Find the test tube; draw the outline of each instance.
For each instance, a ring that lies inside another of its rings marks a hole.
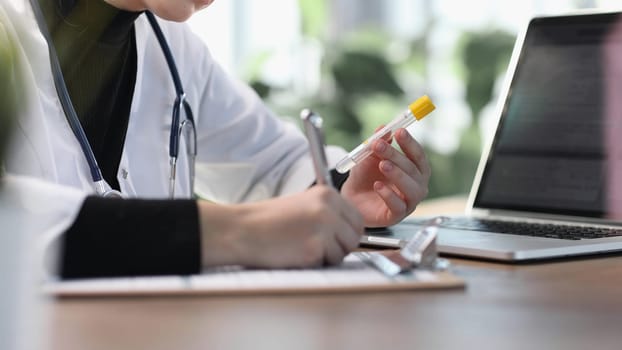
[[[405,128],[414,122],[422,119],[435,109],[435,106],[426,94],[409,105],[409,108],[363,142],[337,163],[336,170],[340,173],[345,173],[351,169],[362,160],[372,154],[371,143],[376,140],[390,135],[392,137],[395,132],[401,128]]]

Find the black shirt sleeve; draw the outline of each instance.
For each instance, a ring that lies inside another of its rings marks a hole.
[[[349,176],[350,172],[348,172],[344,174],[338,173],[335,169],[331,169],[330,171],[330,175],[334,185],[339,191],[341,191],[342,186]]]
[[[115,189],[119,189],[117,174],[128,125],[137,69],[135,30],[134,22],[141,13],[122,11],[104,2],[82,0],[78,1],[40,0],[59,60],[68,91],[90,145],[101,168],[104,179]],[[191,200],[113,200],[90,196],[85,201],[74,223],[58,241],[61,249],[58,269],[62,278],[74,278],[199,273],[201,257],[198,210],[196,202]]]
[[[198,210],[196,200],[152,200],[130,199],[109,199],[93,196],[86,199],[73,225],[66,231],[61,245],[60,274],[64,279],[78,278],[132,276],[144,275],[195,274],[201,271],[201,258]]]
[[[334,187],[340,192],[343,185],[349,176],[350,172],[348,172],[344,174],[338,173],[335,169],[331,169],[330,172],[331,179]],[[314,181],[311,185],[311,187],[316,185],[318,181]]]

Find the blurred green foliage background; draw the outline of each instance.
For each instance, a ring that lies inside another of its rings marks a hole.
[[[251,85],[279,115],[297,116],[301,106],[309,107],[324,117],[327,143],[339,145],[349,150],[357,145],[380,125],[385,123],[406,108],[410,102],[426,92],[429,78],[428,36],[425,31],[418,38],[407,40],[392,37],[380,27],[365,27],[338,38],[329,39],[326,32],[327,24],[327,2],[323,0],[299,0],[303,35],[308,45],[319,45],[322,49],[320,89],[311,94],[298,94],[294,91],[273,86],[261,79],[262,64],[270,57],[270,53],[261,52],[248,61],[247,78]],[[480,158],[482,139],[479,116],[483,109],[492,99],[495,82],[506,70],[515,39],[514,35],[497,30],[486,30],[478,32],[464,32],[455,51],[454,71],[461,76],[465,87],[465,99],[472,116],[471,124],[461,134],[457,150],[451,154],[442,154],[424,144],[432,169],[429,198],[468,193]],[[392,55],[396,48],[406,54]]]

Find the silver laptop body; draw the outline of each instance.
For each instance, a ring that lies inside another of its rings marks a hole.
[[[499,120],[495,134],[482,156],[470,194],[465,217],[451,218],[449,227],[440,227],[438,235],[438,251],[443,254],[513,262],[622,251],[622,13],[580,13],[561,16],[536,17],[531,20],[517,40],[511,60],[505,89],[499,104]],[[398,247],[415,232],[419,220],[408,219],[388,229],[370,229],[360,242],[364,245]],[[483,227],[472,228],[474,219],[485,220]],[[518,230],[504,228],[525,224],[532,224]]]

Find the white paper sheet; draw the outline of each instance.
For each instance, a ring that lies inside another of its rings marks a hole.
[[[312,269],[279,269],[273,270],[245,269],[235,266],[207,269],[201,275],[94,279],[67,281],[50,281],[44,285],[44,292],[62,296],[180,294],[238,294],[344,292],[395,290],[429,288],[440,288],[459,287],[464,285],[462,280],[446,272],[439,273],[421,270],[416,270],[393,277],[388,277],[363,262],[353,254],[349,254],[340,266]]]

